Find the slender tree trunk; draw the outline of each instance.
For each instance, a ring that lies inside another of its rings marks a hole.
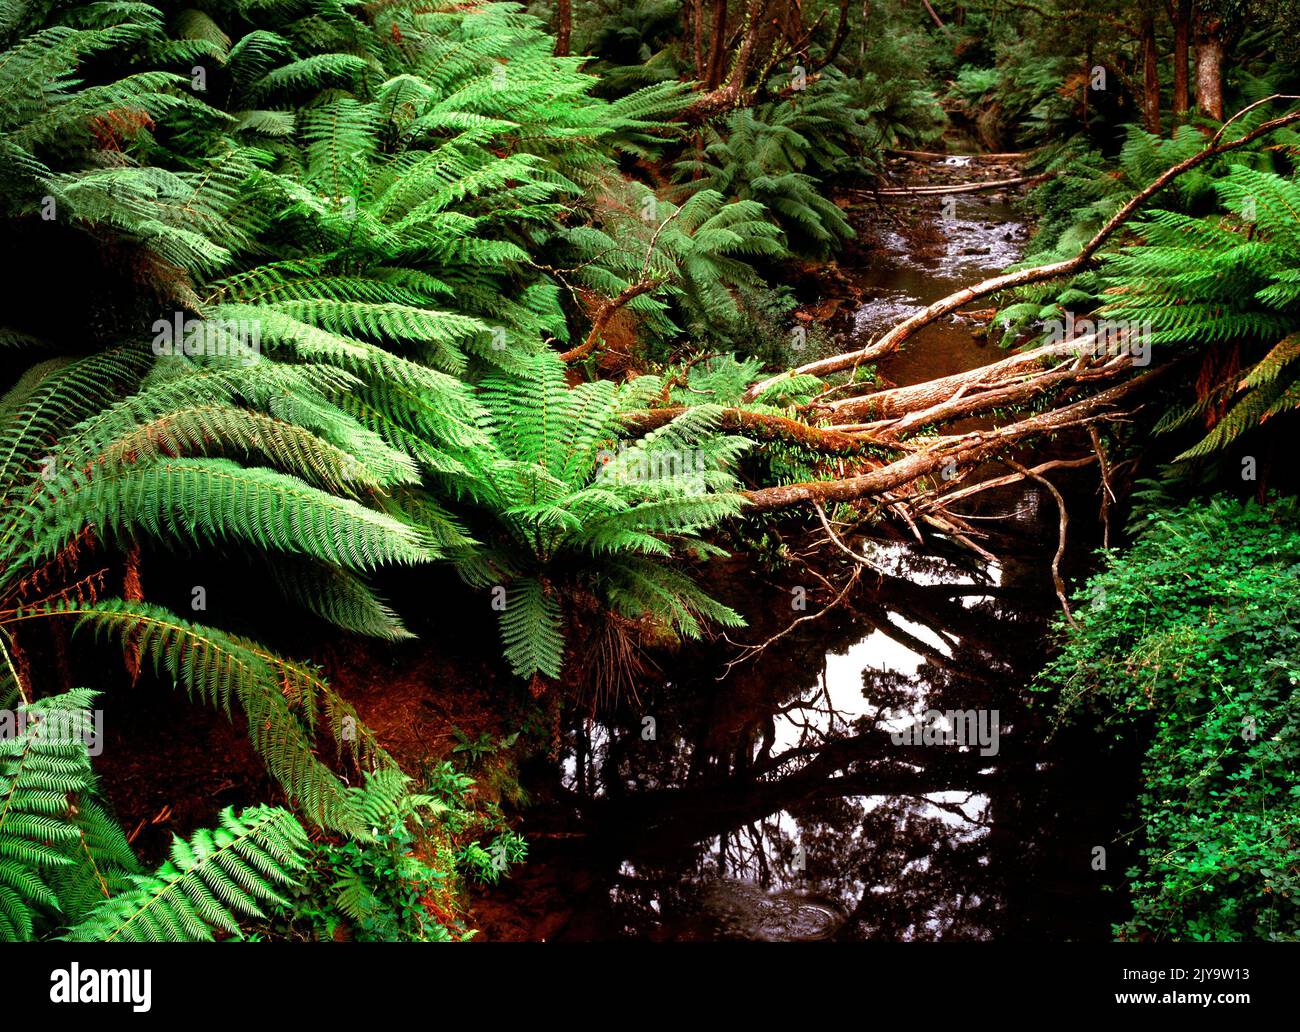
[[[557,0],[557,20],[555,54],[559,56],[569,56],[572,24],[572,0]]]
[[[1172,108],[1175,122],[1181,121],[1188,111],[1189,105],[1189,81],[1188,68],[1192,15],[1192,0],[1177,0],[1176,7],[1172,0],[1169,4],[1169,12],[1174,31],[1173,54],[1174,74]]]
[[[849,20],[849,0],[840,0],[837,28],[831,44],[822,60],[815,66],[814,71],[818,71],[834,62],[839,54],[848,34]]]
[[[1082,119],[1084,130],[1088,129],[1090,125],[1090,95],[1092,90],[1093,48],[1093,43],[1090,37],[1085,50],[1084,69],[1083,104]]]
[[[1223,77],[1226,48],[1226,27],[1222,19],[1214,15],[1201,13],[1197,17],[1195,27],[1196,61],[1196,101],[1199,112],[1207,117],[1220,121],[1224,119]]]
[[[727,15],[727,0],[714,0],[709,59],[705,81],[706,90],[716,89],[721,82],[723,71]]]
[[[750,4],[745,8],[740,47],[727,79],[727,87],[739,94],[743,91],[762,21],[761,17],[764,12],[765,0],[751,0]]]
[[[693,25],[693,45],[695,76],[696,80],[703,80],[705,72],[703,45],[703,0],[692,0],[691,7],[691,13]]]
[[[1151,133],[1158,135],[1161,131],[1160,106],[1159,58],[1156,46],[1154,16],[1149,10],[1142,17],[1141,29],[1144,71],[1143,110],[1145,128]]]
[[[711,68],[711,81],[713,73],[717,72],[717,84],[701,92],[696,99],[682,114],[681,118],[688,123],[697,124],[733,109],[744,100],[745,85],[759,32],[763,25],[762,17],[766,0],[753,0],[743,9],[743,20],[734,38],[740,42],[735,56],[724,76],[721,66],[725,63],[725,58],[718,54],[718,69]],[[755,90],[761,86],[771,71],[770,63],[763,71]],[[723,33],[714,32],[714,51],[717,55],[719,42],[723,37]],[[725,13],[725,0],[719,0],[719,11]]]

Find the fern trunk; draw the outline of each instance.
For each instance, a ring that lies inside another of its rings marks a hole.
[[[1221,122],[1224,117],[1223,76],[1227,47],[1227,30],[1223,20],[1215,15],[1203,14],[1198,17],[1196,28],[1196,100],[1198,111],[1205,116]]]

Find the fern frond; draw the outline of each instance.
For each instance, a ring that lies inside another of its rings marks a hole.
[[[71,941],[183,942],[211,940],[214,932],[239,933],[239,917],[264,917],[262,905],[285,902],[279,892],[297,883],[308,845],[306,834],[291,813],[278,807],[251,807],[237,814],[231,806],[222,811],[217,829],[197,831],[189,841],[174,836],[169,857],[152,875],[134,875],[132,890],[114,896],[98,906],[64,937]]]

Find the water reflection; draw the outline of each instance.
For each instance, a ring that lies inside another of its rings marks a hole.
[[[533,870],[550,865],[561,938],[639,937],[672,940],[749,938],[930,939],[1103,937],[1106,927],[1100,880],[1088,865],[1090,846],[1106,833],[1086,749],[1062,740],[1046,749],[1038,719],[1027,711],[1021,686],[1039,660],[1037,646],[1051,599],[1035,575],[1038,563],[982,566],[876,545],[872,556],[884,573],[863,581],[843,606],[800,627],[719,680],[731,649],[717,643],[684,652],[631,704],[606,721],[577,720],[567,731],[564,755],[532,816]],[[897,744],[898,713],[930,710],[997,710],[1000,722],[997,755],[982,756],[978,745]],[[746,641],[761,641],[791,623],[791,582],[755,584],[752,572],[739,569],[719,590],[751,620]],[[582,869],[585,882],[577,897],[565,898],[563,871]]]

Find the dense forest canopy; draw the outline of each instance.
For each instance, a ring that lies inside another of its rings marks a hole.
[[[1300,400],[1300,70],[1293,59],[1300,7],[1263,0],[534,0],[176,0],[83,3],[0,0],[0,232],[9,258],[0,317],[0,940],[449,939],[474,935],[473,896],[528,865],[529,763],[557,756],[569,722],[625,713],[666,657],[701,648],[733,669],[886,597],[903,599],[917,620],[965,620],[962,604],[884,568],[871,542],[900,542],[969,564],[996,561],[999,529],[973,506],[988,491],[1034,489],[1047,507],[1045,584],[1060,614],[1033,694],[1056,721],[1138,744],[1140,775],[1115,819],[1132,851],[1113,935],[1138,940],[1297,938],[1296,476],[1288,446]],[[671,825],[690,798],[737,821],[772,812],[833,775],[846,793],[929,797],[982,772],[965,754],[923,762],[879,725],[781,753],[770,730],[679,761],[636,812]],[[856,334],[846,320],[888,238],[924,259],[951,241],[960,201],[997,195],[1033,228],[1022,255],[913,304],[880,330]],[[891,360],[932,350],[936,326],[969,325],[987,356],[903,380]],[[157,758],[158,726],[192,755],[224,752],[219,806]],[[743,570],[762,620],[736,603],[722,569]],[[466,731],[449,696],[470,683],[480,701]],[[672,824],[690,841],[728,833],[703,817]],[[454,657],[419,652],[443,632],[458,640]],[[763,595],[768,573],[795,586]]]

